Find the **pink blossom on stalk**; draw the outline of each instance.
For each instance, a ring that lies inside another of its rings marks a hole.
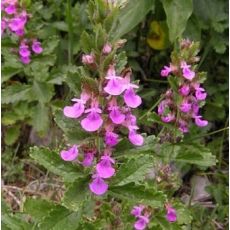
[[[190,91],[190,87],[187,85],[182,85],[179,90],[179,93],[183,96],[187,96],[188,95]]]
[[[62,150],[60,154],[61,154],[61,158],[65,161],[72,161],[76,159],[78,155],[78,150],[77,145],[73,145],[70,149],[66,150]]]
[[[174,120],[175,118],[175,114],[171,112],[169,113],[168,114],[161,117],[161,120],[166,123],[168,123]]]
[[[165,112],[165,110],[171,102],[171,100],[169,99],[165,99],[167,100],[163,100],[159,103],[158,108],[158,114],[161,115]]]
[[[147,226],[149,222],[149,218],[146,216],[138,216],[138,218],[134,225],[134,228],[137,230],[144,230]]]
[[[82,165],[85,167],[90,167],[92,165],[94,158],[94,153],[92,152],[88,152],[84,154],[84,158],[82,162]]]
[[[72,106],[65,106],[63,110],[64,115],[67,117],[73,118],[77,118],[81,116],[84,113],[85,109],[85,104],[89,98],[89,95],[87,93],[83,92],[82,93],[80,99],[77,99],[75,98],[71,100],[78,103],[74,103],[74,105]]]
[[[105,92],[111,95],[117,96],[121,94],[125,89],[125,87],[124,82],[122,77],[116,75],[116,74],[115,70],[114,65],[110,65],[109,70],[108,68],[107,74],[105,78],[108,80],[107,84],[104,88]]]
[[[187,133],[188,131],[188,123],[185,121],[180,119],[179,122],[179,130],[183,133]]]
[[[118,141],[118,139],[119,135],[113,132],[109,131],[107,131],[105,135],[105,144],[112,147],[113,146],[117,145]]]
[[[181,104],[180,106],[180,110],[185,113],[187,113],[191,110],[192,106],[187,100],[188,99],[184,99]]]
[[[101,161],[96,165],[96,170],[98,175],[102,178],[109,178],[113,176],[115,172],[115,170],[112,166],[115,162],[113,158],[112,159],[109,155],[105,155],[101,157]]]
[[[112,50],[112,46],[108,43],[106,43],[103,48],[102,52],[104,53],[102,54],[109,54]]]
[[[207,94],[204,89],[204,88],[199,87],[199,88],[196,89],[195,94],[196,99],[201,101],[206,99],[207,95]]]
[[[103,119],[101,117],[100,113],[102,113],[102,111],[99,107],[98,109],[98,102],[96,101],[93,102],[90,109],[85,110],[85,113],[89,113],[88,114],[81,122],[81,124],[82,128],[89,132],[93,132],[97,130],[101,127],[103,123]]]
[[[170,206],[172,205],[166,205],[167,214],[166,215],[166,219],[170,222],[175,222],[177,219],[177,214],[175,209]]]
[[[20,19],[22,18],[17,17],[15,18],[13,18],[10,20],[8,25],[11,31],[15,32],[19,30],[24,30],[24,26],[25,24],[24,20]]]
[[[168,77],[168,75],[172,72],[172,68],[167,66],[163,66],[165,67],[161,70],[161,76],[164,77]]]
[[[38,54],[42,53],[43,49],[41,46],[41,43],[39,41],[35,40],[34,40],[32,45],[32,49],[34,53]]]
[[[142,146],[144,142],[144,138],[139,134],[137,134],[135,130],[130,130],[129,133],[128,137],[130,141],[133,145],[140,146]]]
[[[7,22],[5,18],[4,17],[1,21],[1,33],[2,35],[7,27]]]
[[[20,37],[21,35],[22,37],[25,33],[24,29],[20,29],[16,31],[15,30],[15,34]]]
[[[93,180],[89,185],[90,190],[95,194],[98,195],[103,195],[108,189],[108,184],[106,183],[105,182],[99,175],[96,174],[92,176]]]
[[[208,121],[206,120],[202,120],[202,118],[201,120],[202,116],[195,116],[195,124],[200,127],[204,127],[208,125]]]
[[[136,217],[141,216],[142,212],[144,208],[144,206],[142,205],[138,205],[140,206],[134,206],[131,212],[132,215]]]
[[[191,65],[186,65],[188,64],[184,61],[182,61],[181,64],[182,71],[184,78],[189,79],[187,80],[192,80],[195,76],[195,72],[191,70],[190,69]]]
[[[31,53],[29,49],[29,46],[23,43],[22,42],[19,48],[19,53],[21,57],[28,57],[32,54]]]
[[[115,125],[116,124],[121,124],[125,119],[125,115],[121,113],[121,110],[119,106],[117,106],[117,102],[115,97],[113,97],[111,101],[110,100],[108,110],[110,111],[109,116],[109,117]]]
[[[92,54],[86,54],[82,55],[82,63],[85,64],[93,64],[95,61],[95,56]]]
[[[10,14],[15,14],[16,12],[16,6],[13,4],[11,4],[7,6],[4,10],[7,14],[12,15]]]
[[[22,57],[21,55],[20,59],[23,64],[28,64],[32,61],[31,60],[29,56],[27,57]]]

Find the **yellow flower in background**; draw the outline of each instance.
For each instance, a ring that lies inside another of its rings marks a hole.
[[[147,37],[147,42],[150,47],[154,49],[159,50],[166,49],[169,45],[168,29],[166,23],[166,21],[152,21],[150,25],[150,28]]]

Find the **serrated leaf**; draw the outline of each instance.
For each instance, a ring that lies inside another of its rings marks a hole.
[[[20,134],[20,125],[15,125],[15,126],[7,128],[4,138],[4,140],[6,144],[7,145],[11,145],[15,143],[18,138]]]
[[[54,86],[51,84],[50,84],[43,82],[39,82],[35,80],[34,79],[32,90],[33,88],[34,98],[36,99],[41,103],[45,103],[50,101],[54,94]]]
[[[185,0],[187,1],[181,0],[162,0],[163,7],[165,11],[166,15],[166,19],[169,30],[169,37],[171,42],[175,42],[177,38],[180,38],[186,27],[187,21],[191,15],[193,10],[193,4],[192,0]]]
[[[152,10],[155,5],[155,1],[151,0],[139,1],[141,0],[129,0],[125,7],[124,8],[120,10],[120,13],[118,17],[119,19],[119,23],[116,29],[113,33],[113,39],[116,40],[124,35],[130,31],[137,25],[141,22],[150,10]]]
[[[80,178],[80,179],[71,184],[67,189],[65,193],[64,197],[62,201],[64,206],[71,210],[76,211],[79,209],[80,205],[86,198],[88,194],[89,196],[89,186],[88,188],[89,179],[87,178]]]
[[[123,70],[127,63],[127,59],[126,52],[124,51],[120,53],[115,57],[116,62],[115,60],[116,64],[116,69],[117,73],[119,73]]]
[[[93,39],[85,30],[84,32],[82,32],[80,40],[80,43],[82,50],[86,53],[92,52],[90,51],[94,48]]]
[[[166,198],[162,191],[156,191],[156,188],[153,187],[149,188],[151,187],[148,188],[143,185],[135,185],[134,183],[130,183],[122,186],[111,186],[109,192],[112,195],[121,199],[124,199],[134,203],[140,203],[148,205],[152,205],[155,207],[163,207]]]
[[[122,185],[127,184],[131,182],[137,183],[138,181],[142,181],[150,168],[153,166],[153,158],[147,155],[143,155],[138,158],[135,159],[131,159],[126,162],[121,164],[121,165],[117,171],[116,175],[112,181],[112,184],[117,185]]]
[[[83,174],[81,170],[75,165],[70,162],[66,162],[62,160],[60,156],[55,152],[45,148],[41,148],[35,147],[30,149],[30,156],[36,161],[43,166],[48,170],[53,173],[64,178],[62,179],[67,182],[72,182],[76,180],[78,178],[83,176]]]
[[[23,70],[19,68],[16,68],[8,66],[3,66],[1,72],[2,76],[1,77],[1,83],[2,83],[8,80],[9,79],[13,76],[21,72]]]

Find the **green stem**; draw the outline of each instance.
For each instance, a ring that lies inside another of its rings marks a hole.
[[[67,0],[67,16],[68,32],[68,63],[69,65],[72,64],[73,52],[73,26],[72,21],[71,4],[71,0]]]
[[[168,84],[168,81],[159,80],[151,79],[146,79],[148,78],[144,79],[145,81],[150,82],[154,82],[159,83]]]
[[[140,117],[140,121],[141,120],[149,113],[160,103],[163,98],[164,97],[160,97],[158,101],[145,113]]]

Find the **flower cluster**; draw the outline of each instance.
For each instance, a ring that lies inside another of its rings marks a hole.
[[[93,166],[94,159],[97,159],[95,170],[92,177],[92,181],[89,185],[90,190],[97,195],[102,195],[108,190],[108,184],[104,181],[115,174],[115,167],[114,169],[115,160],[111,157],[113,149],[119,142],[119,132],[124,128],[128,130],[128,138],[131,143],[137,146],[141,146],[144,141],[143,137],[137,133],[138,128],[136,118],[132,113],[132,109],[136,108],[140,105],[142,101],[135,91],[139,87],[135,84],[131,83],[131,71],[119,74],[116,73],[116,63],[112,63],[108,68],[104,76],[100,76],[98,83],[98,92],[91,91],[83,88],[80,98],[76,98],[72,99],[73,105],[64,107],[63,111],[65,116],[71,118],[80,120],[81,128],[90,133],[95,133],[95,138],[99,138],[103,139],[103,150],[99,152],[99,147],[96,145],[92,152],[84,152],[84,160],[80,163],[86,167]],[[76,160],[78,155],[78,149],[82,146],[74,146],[67,151],[62,151],[61,154],[62,159],[69,161]],[[95,65],[95,55],[91,53],[83,55],[82,60],[83,63],[90,66]],[[112,48],[109,44],[105,44],[102,51],[102,55],[106,55],[111,52]]]
[[[167,214],[166,212],[166,219],[170,222],[175,222],[177,219],[177,215],[176,210],[170,205],[172,204],[166,204],[165,206]]]
[[[36,39],[31,39],[31,42],[28,38],[24,38],[25,34],[25,29],[26,23],[27,23],[30,16],[26,11],[26,10],[21,7],[18,1],[19,0],[3,0],[1,3],[1,9],[3,14],[1,22],[1,34],[2,34],[8,29],[9,32],[16,35],[18,37],[19,37],[20,42],[19,47],[19,51],[18,51],[20,58],[21,62],[25,64],[29,64],[31,61],[30,57],[31,55],[31,50],[36,54],[38,54],[42,53],[43,49],[42,50],[41,43]],[[29,46],[32,46],[30,50]]]
[[[144,230],[147,226],[150,220],[149,219],[149,215],[146,211],[143,216],[143,212],[145,208],[145,206],[144,205],[140,205],[138,206],[134,206],[131,212],[131,214],[137,218],[136,222],[134,224],[134,228],[137,230]]]
[[[175,76],[176,88],[167,90],[165,94],[164,93],[164,98],[161,102],[158,107],[158,115],[160,115],[162,121],[166,123],[175,123],[181,132],[187,133],[189,129],[189,125],[191,121],[194,121],[197,126],[203,127],[208,125],[208,121],[202,119],[202,117],[199,113],[199,109],[204,104],[207,94],[204,89],[201,85],[202,80],[199,73],[195,71],[195,67],[193,63],[197,62],[198,58],[193,56],[194,57],[187,58],[187,60],[183,59],[183,54],[181,57],[173,61],[169,66],[165,66],[161,71],[161,77],[171,77]],[[189,51],[193,45],[190,41],[186,40],[186,45],[181,46],[181,52],[182,54]],[[185,45],[185,40],[181,42]]]

